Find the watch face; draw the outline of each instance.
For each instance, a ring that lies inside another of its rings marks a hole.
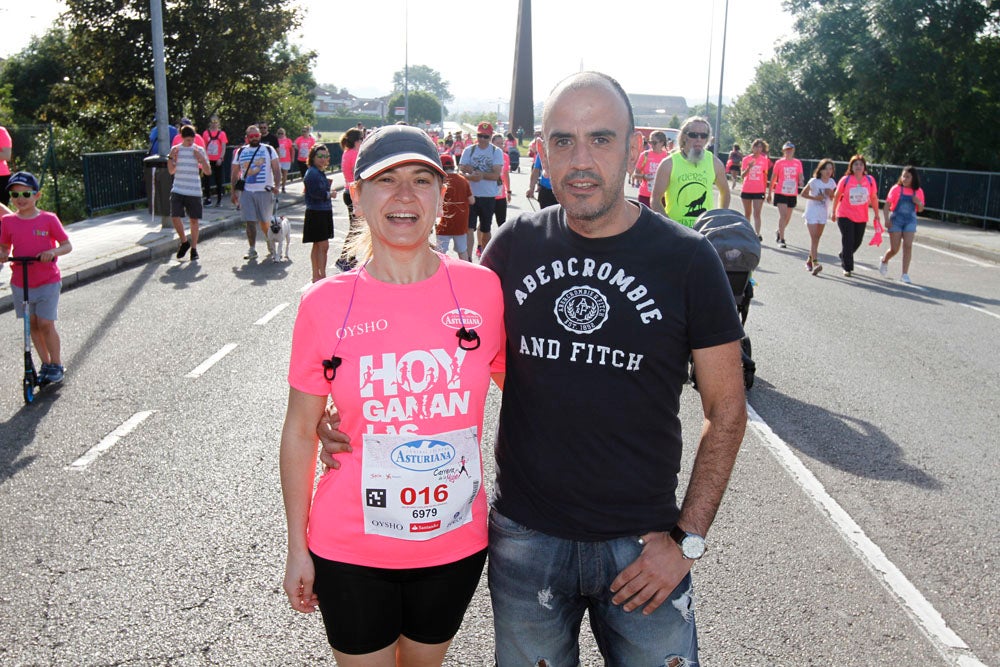
[[[692,559],[698,559],[705,553],[706,547],[704,538],[698,535],[691,534],[687,534],[680,544],[682,552],[685,558]]]

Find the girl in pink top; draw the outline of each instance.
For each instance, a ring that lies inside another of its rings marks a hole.
[[[761,240],[761,212],[765,197],[765,190],[769,193],[768,176],[770,161],[767,156],[768,144],[763,139],[757,138],[751,145],[751,154],[744,157],[741,167],[741,175],[743,180],[741,192],[741,199],[743,203],[745,217],[750,219],[752,208],[754,228]]]
[[[914,166],[905,166],[896,185],[891,188],[886,199],[884,216],[886,220],[886,227],[890,237],[890,248],[881,259],[879,268],[881,276],[886,276],[888,272],[888,261],[899,252],[902,243],[903,252],[901,281],[910,284],[909,270],[912,254],[912,247],[917,225],[917,214],[924,210],[925,200],[924,192],[920,186],[919,176]]]
[[[844,277],[850,277],[854,269],[854,255],[861,246],[868,220],[867,211],[869,207],[875,212],[875,220],[879,220],[879,206],[875,179],[867,173],[867,165],[863,156],[855,155],[850,160],[847,173],[838,183],[833,200],[833,212],[830,220],[836,220],[842,236],[842,248],[841,255]]]
[[[445,177],[433,142],[417,127],[390,125],[375,131],[360,145],[353,194],[356,211],[368,224],[355,243],[362,267],[316,282],[302,299],[294,330],[289,375],[289,400],[280,449],[281,480],[288,526],[288,549],[284,589],[294,609],[307,614],[319,606],[338,664],[440,665],[480,579],[487,547],[487,512],[480,447],[485,402],[491,374],[501,383],[504,357],[503,300],[498,277],[486,268],[435,253],[427,239],[442,211]],[[317,431],[331,397],[341,418],[338,428],[351,436],[351,451],[337,456],[337,466],[323,475],[313,496]]]
[[[309,125],[302,128],[301,135],[294,140],[295,156],[299,166],[301,174],[304,178],[305,173],[308,169],[308,161],[309,151],[316,142],[316,140],[311,134]]]
[[[284,129],[280,127],[277,131],[279,163],[282,175],[281,182],[281,192],[286,192],[286,185],[288,176],[291,166],[294,153],[294,145],[291,139],[288,138]]]
[[[633,180],[640,180],[638,201],[650,207],[651,190],[650,186],[654,179],[658,166],[667,156],[666,145],[667,139],[664,132],[657,130],[650,133],[651,149],[643,152],[637,161],[633,173]]]

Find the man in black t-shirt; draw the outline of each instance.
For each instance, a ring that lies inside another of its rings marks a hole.
[[[658,664],[698,660],[689,569],[704,550],[704,539],[719,506],[744,433],[746,415],[739,342],[743,334],[727,278],[717,254],[704,236],[625,200],[622,185],[641,148],[627,97],[615,80],[598,73],[580,73],[559,84],[544,107],[542,156],[560,206],[521,216],[498,229],[481,260],[502,278],[507,338],[507,366],[496,447],[497,485],[490,525],[489,581],[494,610],[498,666],[534,664],[539,656],[574,660],[580,619],[586,608],[608,664]],[[675,497],[682,444],[678,405],[690,354],[697,362],[705,422],[684,504],[678,507]],[[708,364],[709,386],[702,384],[701,364]]]

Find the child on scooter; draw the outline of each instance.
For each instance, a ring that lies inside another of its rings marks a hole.
[[[65,370],[61,362],[60,339],[55,327],[61,283],[61,277],[55,257],[71,252],[72,246],[64,229],[56,215],[36,208],[40,193],[40,183],[33,174],[21,171],[12,175],[7,185],[11,206],[15,212],[0,219],[0,263],[6,262],[11,254],[22,257],[35,256],[40,261],[29,264],[28,273],[30,329],[32,342],[42,361],[38,379],[40,384],[59,382],[63,380]],[[25,317],[22,300],[23,284],[21,266],[12,266],[11,286],[17,318]]]

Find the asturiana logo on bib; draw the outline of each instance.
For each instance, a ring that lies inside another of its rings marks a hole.
[[[564,291],[556,301],[554,312],[561,325],[568,331],[584,334],[589,334],[598,329],[608,320],[609,306],[607,299],[600,291],[588,286],[575,286]]]
[[[461,318],[458,309],[454,309],[444,314],[441,319],[442,324],[450,328],[457,330],[461,329],[464,323],[465,328],[470,329],[478,327],[483,324],[483,317],[475,311],[465,308],[461,308]]]
[[[420,472],[434,470],[453,461],[456,454],[455,447],[446,442],[434,440],[418,440],[401,444],[392,451],[392,460],[395,465],[405,469]]]

